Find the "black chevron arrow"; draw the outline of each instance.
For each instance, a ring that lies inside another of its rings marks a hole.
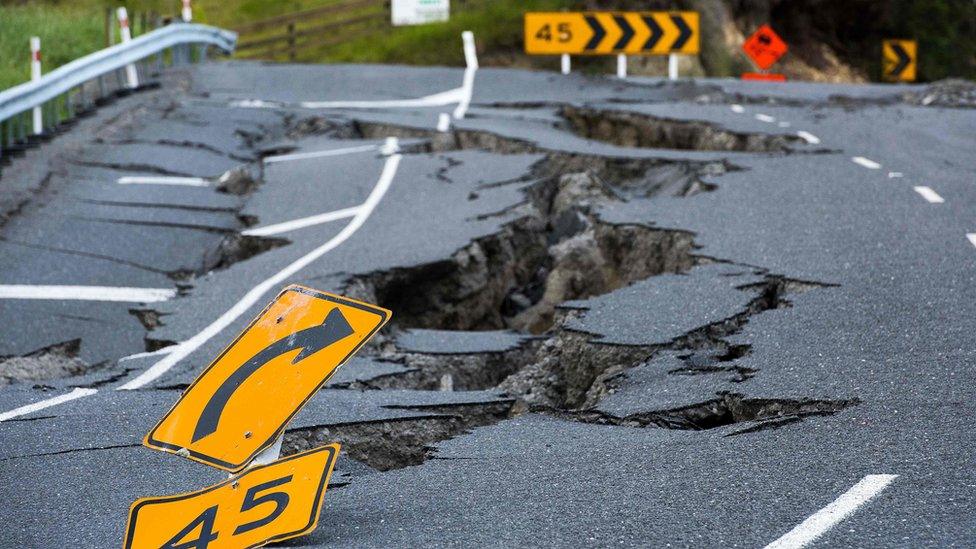
[[[670,17],[672,21],[679,30],[679,36],[672,45],[671,50],[681,50],[685,44],[692,36],[692,30],[685,22],[683,17],[678,14],[671,14]]]
[[[596,49],[599,44],[606,35],[606,31],[596,18],[591,15],[585,15],[584,18],[594,34],[584,48],[586,50],[591,50]]]
[[[644,21],[651,33],[649,37],[645,42],[642,48],[644,50],[652,50],[663,35],[663,31],[652,16],[646,15],[648,16],[642,16],[643,21]]]
[[[242,383],[269,361],[287,352],[302,349],[292,361],[293,364],[353,334],[354,331],[338,308],[333,308],[328,314],[322,324],[305,329],[279,340],[260,351],[242,365],[222,383],[207,403],[203,410],[193,433],[192,442],[195,442],[215,432],[222,413],[230,398]]]
[[[911,62],[911,58],[899,43],[894,43],[889,46],[898,58],[898,63],[890,72],[890,76],[899,76],[908,66]]]
[[[614,46],[614,49],[618,50],[626,48],[627,45],[635,33],[632,27],[622,15],[614,15],[613,18],[622,31],[623,33]]]

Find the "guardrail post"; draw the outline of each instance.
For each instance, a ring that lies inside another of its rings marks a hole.
[[[118,7],[117,14],[120,26],[121,41],[124,43],[131,41],[131,32],[126,7]],[[135,90],[139,85],[138,76],[134,65],[130,64],[125,67],[127,78],[128,87]]]
[[[38,81],[41,77],[41,65],[40,38],[35,36],[30,38],[31,58],[31,77],[32,81]],[[42,111],[40,106],[33,107],[33,134],[38,135],[43,134],[43,128]]]

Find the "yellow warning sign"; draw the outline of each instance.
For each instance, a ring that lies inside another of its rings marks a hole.
[[[917,42],[913,40],[884,40],[882,46],[882,74],[885,81],[901,81],[910,82],[916,80],[917,56]]]
[[[524,14],[525,50],[527,54],[566,54],[601,55],[619,53],[638,55],[698,54],[700,50],[699,16],[697,12],[681,11],[677,12],[530,12]]]
[[[281,459],[271,464],[253,467],[241,475],[199,491],[171,496],[142,498],[133,503],[130,509],[124,544],[125,549],[204,548],[211,549],[253,547],[302,535],[316,529],[320,508],[340,448],[337,443]]]
[[[349,357],[359,350],[390,318],[391,312],[385,309],[339,296],[293,285],[284,289],[276,298],[208,367],[183,394],[176,404],[148,434],[144,441],[145,446],[173,453],[232,472],[241,470],[263,450],[272,445],[287,423]]]

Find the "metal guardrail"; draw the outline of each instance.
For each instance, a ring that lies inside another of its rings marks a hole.
[[[185,23],[174,23],[125,42],[99,51],[66,64],[44,75],[40,79],[15,86],[0,92],[0,152],[27,142],[33,137],[27,117],[33,109],[40,107],[44,113],[44,133],[48,134],[64,120],[74,117],[74,106],[69,98],[72,90],[84,90],[85,84],[98,80],[98,87],[92,93],[103,98],[109,93],[103,77],[115,72],[115,91],[127,88],[118,72],[133,64],[148,73],[145,60],[155,55],[155,67],[160,70],[165,63],[165,50],[172,49],[170,59],[172,64],[191,61],[192,57],[188,48],[192,45],[201,45],[200,59],[206,58],[206,47],[214,46],[229,54],[233,52],[237,42],[237,33],[205,25]],[[63,96],[64,110],[58,103]]]

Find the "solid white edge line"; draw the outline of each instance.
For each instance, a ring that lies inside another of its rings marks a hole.
[[[850,158],[853,162],[862,166],[869,169],[877,169],[881,168],[881,164],[862,156],[857,156]]]
[[[267,293],[284,281],[344,242],[354,234],[366,221],[387,192],[395,176],[402,156],[395,154],[388,157],[378,181],[351,221],[335,236],[327,242],[298,259],[271,277],[265,280],[246,293],[236,304],[203,330],[191,338],[174,346],[173,351],[131,380],[117,388],[117,390],[133,390],[138,389],[159,378],[180,361],[215,336],[245,313]]]
[[[463,48],[466,64],[462,86],[462,97],[453,113],[454,119],[463,119],[470,105],[473,89],[475,74],[479,67],[476,51],[474,36],[471,31],[463,31],[462,36]]]
[[[262,159],[265,164],[325,157],[335,156],[372,151],[377,149],[378,145],[363,145],[359,146],[310,152],[297,153],[269,156]]]
[[[312,109],[347,108],[369,109],[380,108],[405,108],[443,106],[456,103],[462,99],[464,91],[461,87],[433,94],[419,98],[399,100],[355,101],[307,101],[299,103],[301,107]]]
[[[176,290],[165,288],[104,287],[100,286],[42,285],[28,285],[2,284],[0,288],[0,299],[49,299],[148,303],[165,301],[176,296]]]
[[[210,182],[206,179],[194,177],[146,176],[124,176],[117,179],[117,184],[125,185],[140,184],[170,185],[204,187],[209,186]]]
[[[796,132],[798,136],[803,139],[809,144],[820,144],[821,142],[820,138],[813,134],[804,130],[800,130]]]
[[[733,104],[729,106],[731,110],[736,113],[743,113],[745,109],[744,109],[742,105],[737,104]]]
[[[298,219],[266,226],[241,231],[241,235],[252,236],[265,236],[277,234],[302,228],[326,223],[337,220],[354,216],[359,211],[359,206],[356,206]]]
[[[940,204],[946,201],[934,190],[927,186],[913,186],[914,190],[930,203],[936,204]]]
[[[98,392],[96,389],[86,388],[75,388],[69,393],[23,406],[17,408],[0,414],[0,422],[12,419],[20,416],[25,415],[54,406],[62,403],[92,395]]]
[[[755,119],[764,122],[768,123],[772,123],[776,121],[776,118],[772,116],[760,113],[754,115]]]
[[[898,475],[881,474],[877,475],[867,475],[851,488],[828,505],[812,515],[781,537],[766,546],[765,549],[799,549],[808,545],[834,526],[845,519],[887,487]]]
[[[967,233],[967,238],[973,246],[976,246],[976,233]]]

